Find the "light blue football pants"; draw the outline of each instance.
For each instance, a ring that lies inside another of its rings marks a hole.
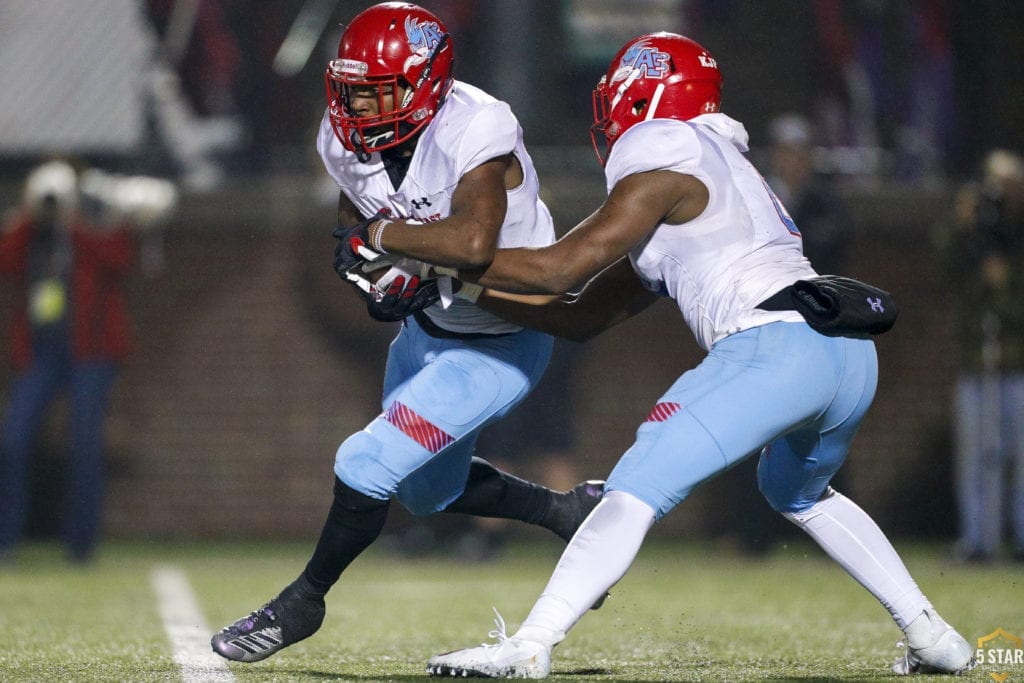
[[[346,439],[337,450],[334,471],[349,487],[379,500],[395,496],[412,514],[429,514],[443,509],[463,492],[478,433],[487,424],[504,416],[532,390],[542,376],[552,353],[553,337],[531,330],[500,336],[471,339],[437,339],[427,334],[409,317],[390,347],[384,383],[383,412],[365,428]]]
[[[628,492],[650,506],[659,520],[689,495],[697,486],[761,449],[758,473],[760,489],[772,507],[781,512],[800,512],[810,507],[822,496],[830,480],[843,463],[853,437],[874,396],[877,382],[877,357],[871,340],[825,337],[803,323],[776,323],[744,331],[720,340],[697,367],[684,373],[665,393],[637,432],[636,441],[611,472],[605,489]]]

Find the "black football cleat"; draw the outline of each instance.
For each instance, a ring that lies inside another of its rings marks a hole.
[[[296,584],[305,584],[305,579],[301,577],[286,588],[275,598],[256,611],[226,627],[212,637],[211,644],[214,652],[229,660],[251,663],[263,660],[281,650],[310,636],[318,630],[324,620],[325,606],[323,596],[311,591],[304,591]]]

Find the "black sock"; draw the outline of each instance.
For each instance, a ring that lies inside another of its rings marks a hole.
[[[444,512],[453,512],[485,517],[515,519],[554,530],[549,519],[556,496],[562,495],[547,488],[519,478],[500,470],[481,458],[473,457],[464,492],[446,508]]]
[[[373,498],[352,489],[336,477],[333,502],[319,540],[313,554],[304,571],[303,575],[310,586],[324,594],[336,583],[345,568],[378,537],[385,523],[390,501]]]

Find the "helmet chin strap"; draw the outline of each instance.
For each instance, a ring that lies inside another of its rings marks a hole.
[[[645,115],[644,120],[651,120],[654,116],[665,89],[665,83],[659,83],[654,93]]]
[[[429,78],[437,57],[450,40],[450,34],[444,33],[432,52],[421,74],[413,88],[413,92],[418,91]],[[408,96],[411,98],[411,94]]]
[[[609,108],[610,112],[616,107],[631,85],[640,76],[640,70],[634,68],[623,82],[618,87],[615,92],[615,96],[611,101]]]
[[[418,91],[428,80],[432,72],[437,57],[450,40],[450,33],[444,33],[432,52],[421,74],[416,83],[407,93],[405,99],[411,101],[413,94]],[[439,109],[443,103],[447,94],[446,92],[442,92],[439,97],[437,104],[437,109]]]

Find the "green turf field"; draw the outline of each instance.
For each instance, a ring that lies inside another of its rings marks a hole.
[[[645,546],[633,568],[601,610],[585,617],[555,652],[553,681],[769,681],[874,680],[888,678],[900,633],[876,601],[815,548],[791,545],[777,549],[768,560],[744,560],[709,547],[655,542]],[[310,544],[108,543],[92,566],[69,568],[58,547],[41,543],[23,548],[15,564],[0,567],[0,681],[182,681],[182,671],[164,627],[152,578],[155,567],[175,567],[186,576],[208,627],[216,629],[259,606],[302,570]],[[493,561],[481,564],[456,563],[435,558],[411,560],[372,550],[357,561],[329,597],[326,623],[316,635],[259,664],[230,664],[227,681],[425,680],[425,661],[434,653],[484,642],[493,622],[492,605],[501,611],[513,633],[542,588],[557,558],[559,546],[535,543],[508,547]],[[1002,628],[1014,635],[1024,635],[1024,569],[1018,563],[981,567],[954,565],[945,560],[946,547],[898,544],[914,576],[940,610],[971,641]],[[1010,674],[1007,683],[1024,680],[1024,665],[979,667],[967,679],[991,681],[990,672]],[[192,671],[190,680],[212,680]]]

